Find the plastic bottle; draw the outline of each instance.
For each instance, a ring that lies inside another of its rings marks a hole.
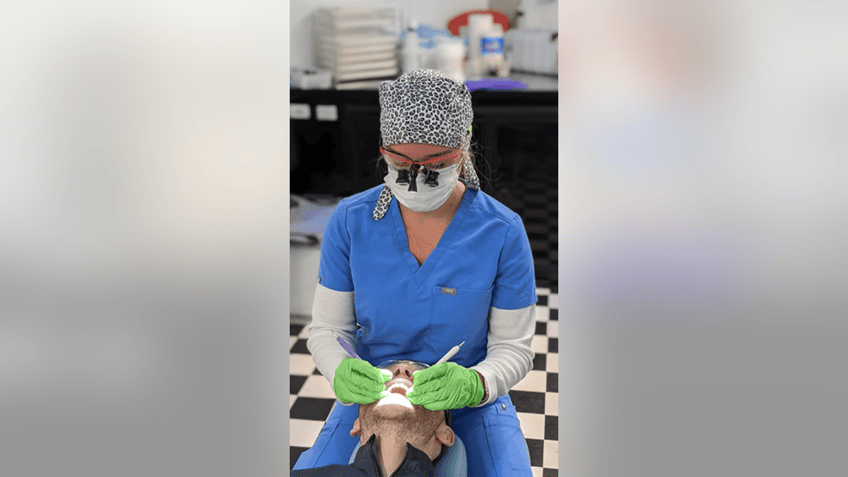
[[[402,52],[403,58],[402,64],[404,73],[419,69],[420,41],[417,32],[417,23],[413,19],[410,23],[405,39]]]

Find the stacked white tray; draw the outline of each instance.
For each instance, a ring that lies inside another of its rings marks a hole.
[[[380,8],[334,7],[317,9],[314,18],[313,30],[316,59],[319,68],[328,70],[332,73],[335,87],[339,89],[376,89],[383,80],[395,78],[400,73],[398,54],[399,12],[391,7]]]

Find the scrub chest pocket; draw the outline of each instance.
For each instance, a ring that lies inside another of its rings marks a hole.
[[[485,359],[488,328],[488,315],[491,303],[492,287],[482,290],[444,286],[435,286],[431,288],[432,300],[432,305],[428,338],[434,342],[443,342],[450,347],[465,341],[466,343],[451,360],[463,366],[471,366]]]

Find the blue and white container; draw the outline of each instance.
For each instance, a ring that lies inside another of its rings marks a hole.
[[[486,69],[483,63],[482,54],[482,38],[487,36],[493,25],[493,15],[488,13],[486,14],[472,14],[468,16],[468,25],[465,30],[468,40],[468,57],[465,66],[465,73],[468,78],[478,78]]]
[[[504,61],[504,32],[500,24],[494,24],[489,29],[481,38],[481,44],[480,55],[484,70],[490,74],[496,74]]]

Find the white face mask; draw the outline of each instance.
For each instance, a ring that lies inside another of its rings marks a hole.
[[[442,169],[433,170],[438,173],[438,186],[425,185],[427,175],[422,168],[417,175],[417,186],[418,192],[409,192],[409,184],[397,184],[398,170],[388,164],[388,174],[384,177],[384,181],[391,190],[394,196],[407,208],[416,212],[428,212],[436,209],[446,202],[455,188],[459,175],[456,164]]]

